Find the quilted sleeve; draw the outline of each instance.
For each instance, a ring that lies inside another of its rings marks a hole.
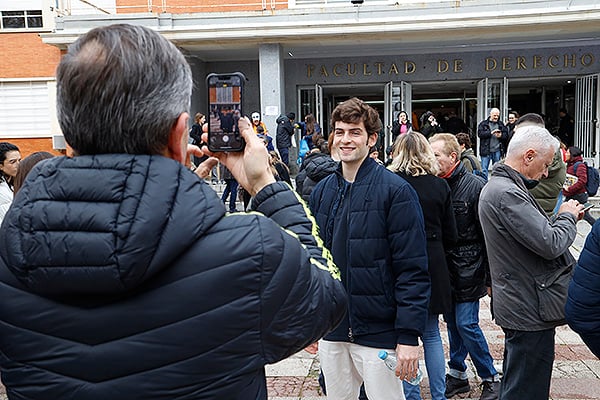
[[[334,264],[330,253],[323,245],[317,233],[316,224],[304,202],[300,201],[296,193],[286,183],[278,182],[268,186],[258,193],[253,204],[255,209],[271,219],[271,221],[261,219],[261,236],[260,240],[264,247],[264,263],[261,281],[261,334],[264,356],[267,363],[276,362],[302,349],[320,338],[337,326],[344,314],[346,307],[346,295],[340,280],[339,270]]]

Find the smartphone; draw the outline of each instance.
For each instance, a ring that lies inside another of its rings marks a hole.
[[[242,115],[243,88],[246,78],[240,71],[235,73],[219,74],[212,73],[208,75],[206,79],[208,91],[208,100],[209,104],[208,117],[208,147],[210,151],[217,152],[224,152],[242,151],[245,144],[238,127],[238,122]]]
[[[584,206],[583,212],[585,212],[589,210],[594,207],[594,204],[590,203],[585,203]]]

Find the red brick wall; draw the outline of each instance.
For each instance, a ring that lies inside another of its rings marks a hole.
[[[178,13],[220,12],[249,11],[262,11],[262,0],[237,0],[233,1],[213,0],[166,0],[166,8],[163,9],[161,0],[153,0],[151,12],[156,13],[164,12],[177,14]],[[117,0],[117,13],[138,13],[149,12],[148,7],[148,0]],[[282,2],[278,0],[277,9],[287,8],[287,3],[281,4]],[[271,10],[271,0],[266,0],[267,9]]]
[[[61,56],[60,50],[56,47],[50,45],[44,44],[37,33],[0,33],[0,78],[7,78],[53,77]]]
[[[15,145],[19,148],[22,158],[24,158],[33,153],[39,151],[46,151],[58,155],[62,154],[52,148],[52,138],[34,138],[28,139],[4,138],[0,138],[0,142],[9,142]]]

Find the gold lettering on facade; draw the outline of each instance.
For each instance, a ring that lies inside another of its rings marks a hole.
[[[328,77],[328,72],[325,66],[323,65],[321,65],[320,71],[320,75],[326,77]]]
[[[561,53],[525,56],[489,56],[484,58],[486,72],[499,71],[512,71],[534,69],[546,70],[563,68],[589,68],[597,65],[598,61],[597,56],[593,53],[589,52],[584,54],[572,53]],[[371,62],[350,62],[340,60],[340,63],[332,64],[306,64],[306,76],[313,79],[319,76],[325,78],[332,76],[339,77],[367,77],[376,75],[389,77],[402,75],[406,76],[417,73],[433,73],[430,66],[424,70],[419,70],[417,62],[411,60],[390,63],[381,61]],[[465,67],[463,59],[437,59],[437,74],[455,73],[454,74],[464,73]],[[399,68],[403,63],[402,74]],[[362,63],[362,72],[358,71]]]
[[[344,67],[343,66],[342,64],[335,64],[333,67],[332,71],[333,75],[337,77],[337,76],[341,76],[341,74],[340,69]]]
[[[353,76],[356,75],[356,63],[353,64],[349,63],[347,65],[347,71],[349,76]]]
[[[443,73],[447,72],[449,68],[449,64],[448,61],[444,60],[438,60],[437,66],[438,64],[437,71],[439,73]]]
[[[463,65],[462,67],[463,60],[461,59],[455,59],[454,62],[454,73],[462,73],[463,71]]]
[[[574,54],[568,55],[570,54],[565,54],[564,57],[564,66],[567,67],[576,67],[576,55]]]
[[[581,56],[581,64],[586,67],[591,65],[594,63],[595,59],[593,55],[594,54],[587,53]]]

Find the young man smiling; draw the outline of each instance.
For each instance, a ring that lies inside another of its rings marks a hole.
[[[320,236],[331,251],[335,262],[340,267],[342,280],[350,300],[345,318],[337,328],[319,343],[319,353],[326,384],[328,398],[354,400],[358,397],[360,384],[364,382],[366,394],[372,399],[385,400],[404,400],[400,378],[409,380],[417,374],[419,353],[418,340],[425,326],[430,288],[427,266],[426,243],[423,218],[417,195],[406,181],[381,166],[369,156],[369,149],[376,143],[381,124],[377,111],[358,99],[352,98],[338,105],[332,113],[332,152],[341,160],[337,171],[320,182],[311,194],[310,205],[320,228]],[[383,349],[396,353],[398,365],[394,375],[378,357],[378,352]]]

